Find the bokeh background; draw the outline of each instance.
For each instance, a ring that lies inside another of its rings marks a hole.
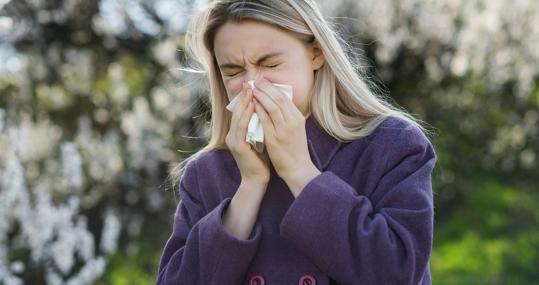
[[[189,62],[184,53],[184,32],[190,17],[208,1],[154,0],[0,0],[0,284],[150,284],[154,282],[161,251],[172,229],[172,217],[179,198],[167,177],[170,167],[203,145],[207,138],[210,112],[204,76],[179,71]],[[435,201],[435,237],[431,263],[434,284],[539,284],[539,133],[539,3],[535,0],[355,0],[319,1],[327,18],[346,39],[374,83],[373,87],[384,92],[435,130],[432,137],[439,159],[433,174]]]

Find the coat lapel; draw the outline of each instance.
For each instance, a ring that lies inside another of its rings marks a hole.
[[[312,114],[308,116],[305,123],[308,146],[310,155],[313,162],[317,168],[321,171],[325,170],[331,160],[336,153],[339,149],[342,144],[342,142],[328,134],[318,123]]]

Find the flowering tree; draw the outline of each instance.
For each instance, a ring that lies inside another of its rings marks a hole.
[[[168,170],[167,163],[181,159],[173,150],[183,144],[188,149],[193,147],[174,139],[182,134],[197,135],[186,128],[198,127],[190,117],[195,103],[189,94],[198,90],[179,88],[178,82],[185,79],[175,75],[172,67],[180,65],[177,48],[181,39],[181,28],[187,21],[169,18],[169,22],[153,23],[158,19],[172,16],[165,13],[187,11],[189,5],[171,1],[156,1],[154,6],[111,1],[0,1],[0,71],[0,214],[0,279],[3,284],[94,284],[106,273],[109,260],[117,251],[122,234],[127,242],[124,248],[127,255],[137,255],[143,248],[134,241],[144,233],[157,232],[146,225],[156,219],[163,221],[162,232],[155,244],[160,247],[167,235],[169,213],[175,204],[163,190],[171,187],[164,183]]]
[[[187,62],[183,51],[183,33],[192,13],[208,1],[171,0],[93,1],[71,0],[0,0],[0,180],[0,280],[7,284],[73,284],[112,283],[125,267],[130,275],[122,277],[127,284],[152,283],[162,247],[171,230],[171,214],[178,201],[166,179],[171,165],[207,140],[208,127],[206,115],[209,111],[203,77],[176,71]],[[537,194],[539,142],[538,120],[539,4],[533,0],[499,1],[342,0],[338,1],[319,1],[329,19],[344,34],[351,57],[361,63],[357,71],[377,80],[372,86],[432,125],[439,161],[433,177],[436,207],[436,234],[432,261],[433,277],[437,284],[528,283],[538,277],[534,266],[539,260],[539,254],[532,250],[539,245]]]

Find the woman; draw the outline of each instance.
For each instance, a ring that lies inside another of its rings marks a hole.
[[[214,1],[193,20],[187,33],[189,51],[201,64],[209,79],[212,110],[212,130],[209,144],[180,165],[179,192],[181,199],[176,211],[172,233],[164,248],[156,284],[431,284],[429,264],[433,235],[433,205],[431,174],[436,161],[435,151],[420,126],[413,117],[373,94],[343,50],[344,43],[325,20],[313,0],[254,1]],[[246,140],[246,131],[250,119],[255,111],[263,125],[265,150],[259,155]],[[240,93],[244,95],[234,112],[227,111],[225,106]],[[275,83],[293,86],[292,100],[275,87]],[[245,83],[256,79],[252,90]]]

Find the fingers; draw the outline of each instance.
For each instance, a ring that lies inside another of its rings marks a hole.
[[[254,109],[253,103],[251,103],[252,99],[252,94],[249,89],[250,89],[244,81],[243,85],[242,96],[241,100],[234,111],[232,116],[230,130],[233,134],[234,139],[240,142],[245,140],[247,129],[248,123],[252,113]]]
[[[281,112],[281,108],[274,102],[270,98],[268,95],[263,94],[263,91],[256,89],[253,92],[254,96],[259,104],[265,109],[264,113],[267,114],[268,118],[266,124],[271,124],[272,128],[279,129],[285,125],[285,120],[283,115]],[[257,108],[257,112],[260,118],[260,114]]]
[[[293,102],[284,94],[279,89],[274,86],[268,81],[261,77],[255,83],[256,89],[255,87],[254,94],[255,98],[259,101],[270,116],[274,124],[276,129],[282,128],[282,127],[290,118],[290,113],[291,103],[293,106]]]
[[[242,86],[242,91],[243,92],[236,96],[243,96],[243,97],[239,103],[234,110],[233,113],[231,120],[231,128],[236,126],[238,121],[239,121],[245,109],[245,108],[248,104],[249,100],[248,96],[245,96],[246,94],[247,87],[245,81]]]
[[[270,116],[264,109],[260,103],[256,98],[255,101],[255,110],[261,122],[264,132],[268,134],[264,137],[268,140],[275,136],[275,129],[274,125]]]
[[[243,108],[245,109],[238,123],[238,128],[239,126],[238,134],[241,136],[237,139],[240,139],[244,141],[246,137],[247,129],[250,119],[254,110],[254,105],[252,101],[252,96],[253,98],[252,92],[249,87],[245,93],[245,97],[247,97],[247,105]]]

